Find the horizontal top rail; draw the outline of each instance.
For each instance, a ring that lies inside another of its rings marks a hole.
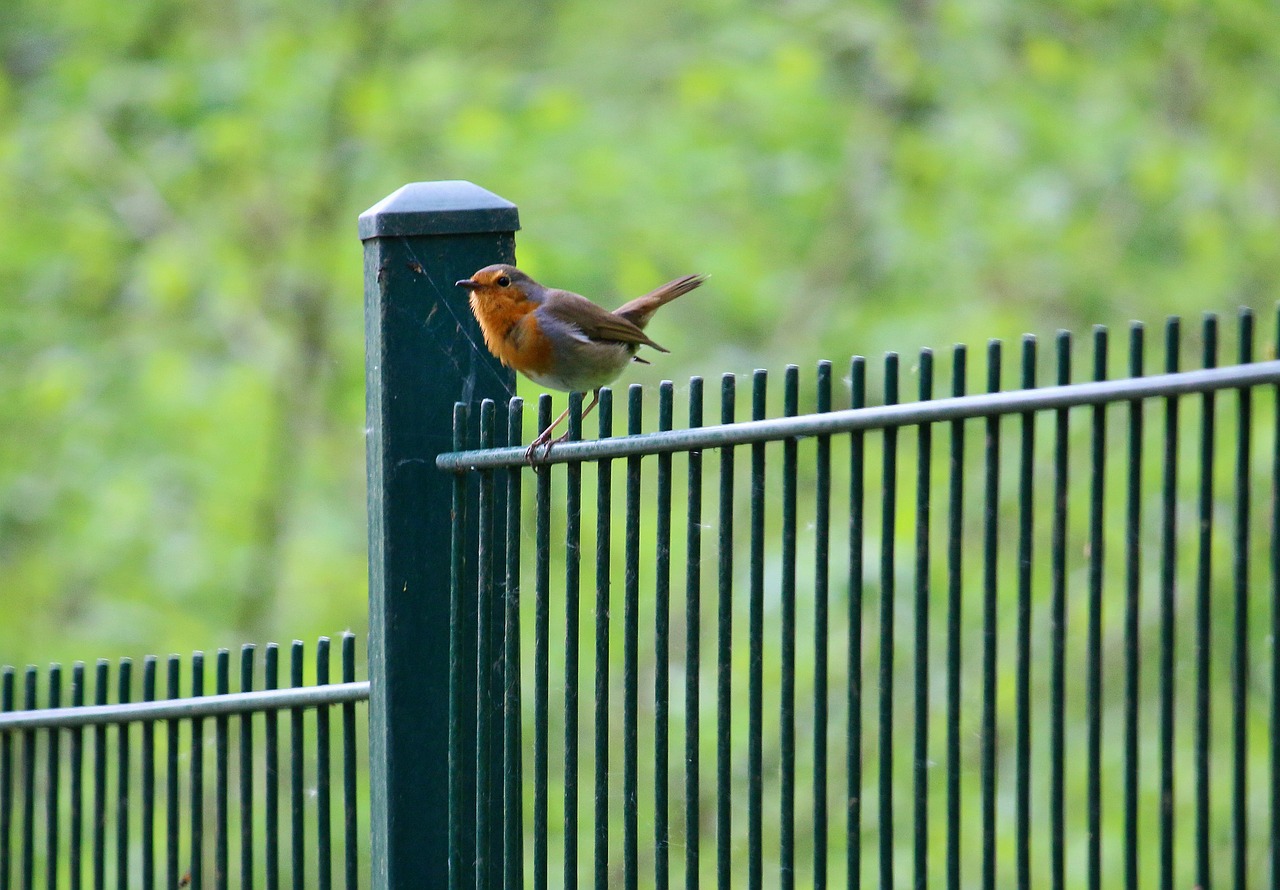
[[[1280,359],[1263,362],[1140,377],[981,394],[718,425],[588,441],[565,442],[555,445],[548,456],[534,461],[540,465],[697,450],[787,439],[1039,411],[1280,383]],[[525,446],[441,453],[435,462],[439,469],[451,472],[512,467],[526,463]]]
[[[367,700],[369,696],[369,681],[354,682],[279,689],[263,690],[141,702],[0,712],[0,732],[54,728],[71,728],[92,725],[115,724],[238,714],[302,707],[316,707]]]

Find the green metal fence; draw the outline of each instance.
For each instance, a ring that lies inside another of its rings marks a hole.
[[[322,637],[308,667],[302,642],[295,641],[284,655],[271,643],[260,654],[252,644],[240,649],[238,691],[232,692],[232,655],[224,648],[212,659],[213,689],[208,689],[205,655],[195,652],[186,668],[179,656],[145,658],[138,673],[128,658],[115,666],[103,658],[90,667],[77,661],[66,678],[61,667],[0,670],[0,888],[77,888],[236,887],[355,888],[365,885],[359,871],[357,703],[368,698],[368,682],[356,682],[355,637],[342,635],[338,682],[330,682],[330,640]]]

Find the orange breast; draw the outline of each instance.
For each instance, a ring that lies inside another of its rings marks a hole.
[[[473,293],[471,299],[472,309],[481,327],[487,348],[505,365],[524,373],[543,374],[551,370],[554,359],[551,340],[541,329],[533,313],[538,305],[529,300],[481,300]]]

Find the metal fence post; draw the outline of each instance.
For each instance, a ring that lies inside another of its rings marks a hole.
[[[492,262],[514,262],[514,233],[519,227],[516,206],[472,183],[455,181],[408,184],[359,216],[359,235],[364,243],[370,589],[370,737],[372,868],[374,889],[441,888],[448,886],[447,761],[451,476],[435,468],[436,454],[452,450],[453,405],[490,398],[502,404],[514,393],[514,376],[487,353],[465,297],[453,283]],[[473,625],[461,638],[475,640],[474,613],[463,617]],[[455,851],[462,864],[472,860],[465,850]]]

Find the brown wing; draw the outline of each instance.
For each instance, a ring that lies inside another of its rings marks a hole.
[[[649,346],[663,352],[669,352],[645,335],[641,328],[627,319],[615,313],[609,312],[581,296],[567,291],[554,290],[548,292],[541,309],[561,321],[574,326],[591,339]]]

